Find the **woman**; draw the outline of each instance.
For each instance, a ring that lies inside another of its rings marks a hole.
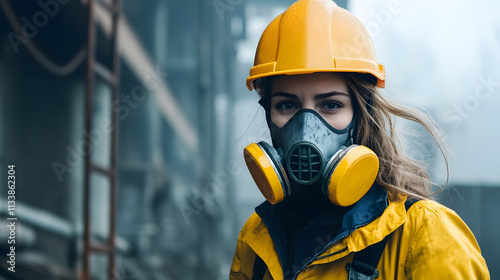
[[[249,145],[244,153],[249,170],[266,200],[247,221],[240,234],[230,274],[230,279],[382,279],[489,279],[489,273],[474,236],[462,220],[451,210],[430,199],[432,182],[425,170],[403,154],[399,146],[393,122],[394,116],[417,122],[427,129],[442,150],[443,142],[431,121],[419,111],[385,100],[376,87],[384,87],[385,77],[384,67],[378,64],[372,42],[366,30],[354,16],[329,0],[300,0],[271,22],[264,32],[257,48],[255,63],[246,82],[249,89],[255,88],[261,97],[272,139],[272,145],[262,142]]]

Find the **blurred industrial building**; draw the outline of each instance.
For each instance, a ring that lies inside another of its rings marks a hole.
[[[215,9],[210,1],[121,1],[118,6],[110,1],[55,0],[33,2],[1,0],[0,47],[1,164],[15,163],[17,174],[17,212],[18,222],[15,273],[8,272],[5,260],[6,243],[2,241],[1,279],[76,279],[86,274],[92,279],[108,279],[111,265],[110,248],[116,257],[113,279],[221,279],[222,269],[228,269],[232,247],[226,240],[237,234],[234,215],[231,189],[224,180],[228,175],[211,172],[226,169],[228,153],[226,147],[230,138],[235,60],[235,43],[243,35],[244,27],[231,31],[231,17],[239,17],[242,25],[243,4]],[[116,53],[120,59],[117,104],[113,99],[113,57]],[[89,221],[84,220],[85,198],[85,184],[87,175],[89,179]],[[90,94],[92,98],[90,129],[86,130],[85,102]],[[86,258],[84,234],[86,230],[90,231],[91,250],[88,254],[88,272],[83,264]],[[88,88],[88,49],[92,55],[93,70],[90,92]],[[6,216],[6,191],[1,194],[1,216]],[[116,198],[113,204],[112,179],[116,178]],[[89,5],[92,5],[93,27],[89,28]],[[93,166],[87,171],[85,158],[89,154]],[[106,245],[112,233],[114,237],[114,249]],[[113,29],[113,11],[117,12],[117,29]],[[88,45],[89,32],[92,28],[94,44]],[[117,113],[118,125],[112,124],[112,112]],[[117,48],[113,49],[113,37],[117,31]],[[111,166],[116,155],[116,174]],[[112,133],[117,131],[117,138],[113,145]],[[114,206],[116,211],[114,220],[110,212]],[[6,182],[6,173],[1,177]]]
[[[139,279],[156,280],[227,279],[237,236],[246,218],[263,199],[254,185],[242,158],[242,149],[249,144],[269,137],[255,93],[249,93],[243,85],[260,35],[269,21],[295,1],[235,0],[155,0],[145,1],[123,0],[53,0],[27,1],[0,0],[0,215],[0,279]],[[442,202],[457,211],[471,228],[479,242],[494,280],[500,277],[499,262],[500,243],[496,240],[500,232],[499,208],[500,186],[498,150],[490,152],[483,145],[500,138],[500,127],[492,119],[499,120],[500,82],[491,87],[490,97],[467,119],[453,110],[454,103],[471,107],[466,98],[474,92],[479,77],[500,81],[500,68],[484,60],[465,87],[456,86],[460,79],[451,80],[458,98],[429,103],[407,98],[408,103],[431,113],[449,136],[451,149],[458,150],[458,160],[451,158],[451,184],[456,190],[442,192]],[[341,6],[351,9],[366,23],[379,28],[375,41],[380,54],[400,72],[389,72],[395,91],[416,94],[435,85],[428,83],[408,84],[400,75],[412,75],[399,56],[406,40],[394,41],[394,36],[401,35],[398,20],[409,17],[415,7],[406,6],[407,16],[392,14],[394,25],[379,19],[385,4],[365,7],[358,1],[335,1]],[[7,167],[10,163],[16,165],[16,273],[8,270],[8,245]],[[439,162],[439,155],[425,139],[410,147],[415,157],[431,162],[431,173],[439,183],[443,182],[443,163]],[[490,42],[489,53],[499,58],[491,49],[500,49],[500,24],[496,23],[497,39]],[[477,123],[490,126],[485,135],[478,135]],[[437,63],[434,72],[423,73],[428,77],[441,73]],[[432,58],[432,51],[424,49],[424,54]],[[423,98],[432,98],[436,94],[428,92]],[[476,169],[482,158],[484,167]]]

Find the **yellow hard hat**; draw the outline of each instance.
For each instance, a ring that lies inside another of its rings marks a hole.
[[[278,16],[267,26],[260,39],[256,52],[254,64],[250,71],[250,75],[247,79],[246,84],[249,90],[253,90],[253,81],[259,78],[285,74],[289,75],[298,74],[306,74],[316,72],[347,72],[368,73],[377,78],[377,87],[385,87],[385,71],[384,66],[378,63],[374,46],[367,30],[357,18],[345,9],[339,7],[331,0],[299,0],[293,4],[283,13]]]

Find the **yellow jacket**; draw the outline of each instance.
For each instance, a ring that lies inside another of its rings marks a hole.
[[[386,236],[392,233],[389,238],[377,268],[380,273],[378,280],[387,279],[455,279],[490,279],[487,267],[474,236],[467,226],[455,212],[431,200],[425,200],[417,201],[407,212],[404,205],[405,197],[395,203],[390,201],[382,214],[368,224],[355,229],[347,236],[325,247],[325,251],[315,257],[294,279],[302,280],[309,279],[348,279],[346,264],[352,262],[354,253],[380,241]],[[263,260],[268,269],[265,274],[264,279],[283,280],[283,273],[276,247],[265,224],[257,214],[253,213],[245,224],[240,233],[230,273],[230,280],[252,280],[254,262],[257,255]]]

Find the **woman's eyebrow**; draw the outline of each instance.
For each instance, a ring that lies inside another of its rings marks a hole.
[[[282,96],[288,98],[297,99],[299,98],[295,95],[290,93],[282,92],[277,92],[272,94],[272,97],[277,96]]]
[[[315,100],[322,99],[337,95],[343,95],[349,97],[349,95],[348,94],[343,92],[333,91],[333,92],[318,94],[317,93],[314,97]]]

